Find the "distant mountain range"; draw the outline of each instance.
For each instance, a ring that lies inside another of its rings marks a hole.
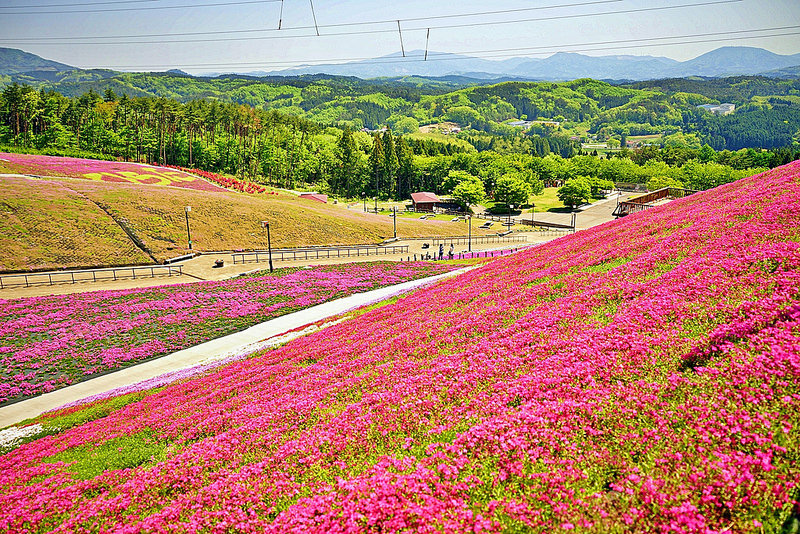
[[[594,57],[576,53],[557,53],[544,59],[526,58],[515,58],[497,61],[460,55],[430,52],[428,61],[424,61],[424,52],[419,50],[408,52],[405,57],[395,54],[369,60],[337,64],[305,66],[275,71],[260,71],[241,73],[209,73],[204,76],[215,76],[235,74],[251,76],[293,76],[309,74],[322,74],[357,77],[362,79],[411,76],[440,77],[460,77],[479,80],[529,80],[560,81],[584,78],[618,81],[635,81],[696,76],[705,77],[720,77],[740,75],[761,75],[779,78],[796,78],[800,72],[800,53],[792,55],[780,55],[760,48],[746,47],[723,47],[683,62],[664,57],[619,55]],[[80,70],[74,67],[45,59],[20,50],[0,48],[0,75],[28,75],[38,79],[53,79],[53,73]],[[183,71],[174,68],[170,73],[187,76]],[[102,71],[106,76],[114,71]]]
[[[664,57],[620,55],[606,56],[589,56],[577,53],[560,52],[544,59],[520,58],[496,61],[453,54],[429,54],[435,61],[423,61],[424,51],[412,51],[404,59],[397,54],[369,60],[339,64],[305,66],[277,71],[248,73],[252,75],[290,75],[323,73],[367,78],[417,75],[437,77],[455,75],[477,78],[511,78],[529,80],[562,81],[583,78],[592,78],[604,80],[628,80],[633,81],[694,76],[711,77],[764,74],[774,76],[796,72],[790,68],[800,66],[800,54],[780,55],[760,48],[746,47],[723,47],[683,62]]]

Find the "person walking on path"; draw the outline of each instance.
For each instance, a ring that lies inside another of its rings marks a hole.
[[[451,261],[454,257],[454,245],[451,243],[448,253],[449,258]]]
[[[444,254],[444,247],[440,242],[438,254],[438,258],[439,260],[443,260]]]

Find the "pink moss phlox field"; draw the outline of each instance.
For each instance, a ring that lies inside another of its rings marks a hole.
[[[228,189],[232,189],[241,192],[252,194],[264,193],[267,191],[266,187],[260,185],[253,182],[240,180],[234,177],[226,176],[213,172],[190,168],[168,165],[167,167],[175,169],[195,175],[201,176],[206,179]],[[277,194],[276,191],[269,194]]]
[[[203,282],[142,289],[119,290],[0,301],[0,402],[18,399],[54,390],[94,375],[175,351],[270,319],[330,300],[352,294],[454,270],[459,265],[421,263],[397,263],[387,262],[277,270],[274,276],[267,273],[217,282]]]
[[[165,185],[204,191],[220,192],[224,189],[196,176],[175,168],[168,168],[134,163],[51,156],[7,153],[0,153],[0,157],[4,160],[4,166],[17,173],[38,176],[49,176],[79,178],[106,182],[135,183],[149,185]]]
[[[102,418],[32,441],[0,457],[0,530],[19,532],[421,532],[642,532],[667,533],[776,532],[799,516],[800,442],[800,163],[795,163],[505,257],[278,348],[157,391]],[[123,466],[98,452],[113,447],[132,460]]]

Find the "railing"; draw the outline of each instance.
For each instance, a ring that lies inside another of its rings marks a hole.
[[[614,187],[619,191],[632,192],[646,192],[647,190],[646,185],[644,184],[617,182]]]
[[[672,199],[683,198],[697,192],[696,190],[672,187],[666,187],[626,201],[620,202],[614,211],[612,215],[616,217],[620,217],[651,208],[654,202],[665,199]]]
[[[373,246],[363,245],[361,246],[339,247],[316,247],[292,249],[272,249],[272,261],[291,261],[359,256],[399,254],[408,253],[409,245]],[[269,251],[252,251],[232,254],[234,264],[267,261],[269,257]]]
[[[491,258],[509,255],[521,250],[521,248],[513,248],[510,249],[482,251],[454,253],[452,258],[446,253],[443,255],[442,260],[455,260],[479,258]],[[438,254],[431,252],[427,252],[427,253],[416,255],[418,254],[409,255],[406,259],[401,258],[401,261],[439,261]]]
[[[131,278],[135,279],[148,277],[153,278],[160,276],[183,275],[181,265],[154,265],[148,266],[120,267],[85,270],[47,272],[0,275],[0,289],[22,286],[29,287],[33,285],[52,285],[68,283],[114,281]]]
[[[575,227],[571,225],[559,223],[555,223],[533,220],[523,219],[519,221],[520,224],[535,227],[539,227],[547,229],[553,229],[569,231],[574,231]]]
[[[505,237],[497,236],[475,236],[471,237],[471,242],[475,244],[497,243],[516,242],[527,242],[527,237],[523,235],[510,235]],[[467,244],[470,240],[470,236],[459,236],[455,237],[433,238],[432,241],[433,246],[440,244],[446,245],[449,244]]]
[[[482,214],[477,214],[473,217],[480,219],[483,219],[497,222],[508,223],[510,219],[511,222],[514,223],[513,217],[509,218],[509,216],[507,215],[495,215],[487,213],[480,213]]]

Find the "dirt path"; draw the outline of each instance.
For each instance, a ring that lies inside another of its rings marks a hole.
[[[130,367],[4,407],[0,407],[0,429],[90,396],[133,385],[169,373],[215,362],[237,355],[246,354],[271,345],[264,340],[272,340],[274,345],[288,341],[293,337],[284,335],[291,331],[295,338],[306,332],[292,332],[306,326],[341,314],[350,310],[454,276],[475,268],[471,266],[456,271],[353,295],[318,305],[259,324],[240,332],[219,338],[167,355],[161,358]]]

